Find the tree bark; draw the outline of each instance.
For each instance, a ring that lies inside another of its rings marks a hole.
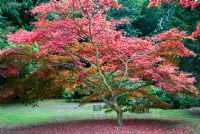
[[[120,110],[121,111],[117,111],[117,119],[118,127],[123,127],[123,112]]]
[[[116,110],[117,116],[117,121],[118,127],[123,127],[123,110],[118,106],[117,101],[117,96],[114,96],[114,99],[112,101],[108,100],[105,98],[104,97],[100,92],[98,92],[99,96],[103,102],[107,104],[109,107],[110,105],[110,108],[114,110],[115,112]]]

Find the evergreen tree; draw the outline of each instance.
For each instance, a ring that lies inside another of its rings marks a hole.
[[[0,0],[0,50],[4,49],[12,46],[7,43],[7,39],[6,36],[9,32],[13,32],[21,28],[23,29],[30,30],[34,27],[30,23],[34,21],[34,17],[30,12],[35,6],[43,2],[47,2],[50,0]]]
[[[157,27],[157,25],[162,14],[161,13],[161,9],[156,7],[148,8],[147,9],[148,3],[146,0],[119,0],[119,2],[123,7],[123,8],[118,10],[114,9],[109,13],[109,16],[119,20],[119,19],[128,17],[131,21],[131,23],[129,24],[120,25],[116,28],[119,30],[123,30],[126,31],[128,36],[139,36],[139,37],[151,35],[153,34]]]
[[[3,28],[7,28],[8,32],[9,31],[14,29],[8,29],[7,25],[8,26],[13,26],[16,28],[22,28],[24,29],[29,30],[33,27],[30,24],[34,19],[33,15],[31,15],[30,10],[34,8],[34,6],[35,6],[42,2],[47,2],[50,0],[0,0],[0,27]]]

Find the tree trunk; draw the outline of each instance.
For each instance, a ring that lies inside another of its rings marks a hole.
[[[123,127],[123,116],[122,118],[123,112],[121,111],[117,111],[117,119],[118,127]]]
[[[123,114],[123,110],[118,106],[117,101],[117,96],[114,97],[113,101],[106,100],[103,95],[99,94],[99,96],[102,100],[104,102],[109,106],[110,106],[111,109],[115,111],[116,111],[117,115],[117,121],[118,127],[123,127],[123,116],[122,118]]]

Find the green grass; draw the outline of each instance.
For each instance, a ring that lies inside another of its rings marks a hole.
[[[67,103],[64,101],[44,101],[39,103],[38,104],[39,107],[32,107],[32,105],[24,106],[23,104],[5,105],[1,105],[0,114],[0,127],[8,127],[30,125],[42,124],[47,123],[65,121],[77,120],[92,119],[96,119],[103,118],[101,119],[108,118],[114,118],[116,113],[106,114],[102,111],[94,112],[93,111],[91,106],[85,106],[83,107],[73,106],[72,109],[70,105],[76,105],[76,103]],[[64,106],[59,108],[58,106]]]
[[[95,113],[92,109],[92,105],[87,105],[82,107],[78,107],[75,103],[66,103],[66,102],[62,100],[56,101],[50,100],[52,101],[45,101],[38,103],[39,107],[25,106],[21,104],[9,105],[1,105],[0,112],[0,127],[9,128],[9,127],[18,126],[43,124],[47,123],[69,121],[76,120],[97,119],[111,119],[116,118],[116,113],[113,112],[105,115],[104,111],[95,111]],[[150,113],[142,114],[126,113],[124,114],[124,118],[143,119],[167,119],[187,122],[190,125],[200,132],[200,116],[191,114],[186,110],[166,110],[156,109],[152,109],[151,108]]]
[[[0,118],[1,126],[4,127],[8,127],[26,125],[41,124],[54,122],[61,121],[77,120],[88,119],[92,119],[98,116],[98,114],[101,114],[101,112],[92,112],[92,110],[83,110],[85,111],[79,110],[75,110],[59,109],[61,110],[48,108],[42,109],[35,108],[33,109],[27,109],[9,110],[1,110],[0,113]]]
[[[57,105],[65,105],[66,103],[66,101],[64,100],[46,100],[42,101],[39,101],[37,104],[37,106],[42,106]],[[10,108],[22,106],[27,106],[25,107],[29,106],[27,107],[33,107],[33,104],[27,104],[27,105],[20,103],[16,103],[18,104],[0,104],[0,107],[3,108]]]
[[[200,120],[200,118],[198,118],[190,113],[186,110],[182,109],[167,110],[157,109],[151,109],[151,112],[155,113],[153,114],[158,114],[160,117],[165,118],[175,119],[184,120]]]

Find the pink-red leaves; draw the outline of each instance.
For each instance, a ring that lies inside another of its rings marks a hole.
[[[192,37],[196,37],[200,36],[200,24],[198,24],[197,27],[196,32],[195,30],[192,34]]]
[[[80,63],[75,66],[76,71],[72,74],[74,78],[82,77],[77,80],[72,82],[73,87],[83,79],[92,81],[91,84],[97,84],[102,83],[101,79],[98,79],[98,65],[104,74],[112,72],[125,72],[125,63],[127,66],[127,75],[120,74],[113,77],[113,82],[122,80],[124,78],[131,81],[135,81],[144,80],[153,82],[156,86],[161,87],[167,91],[186,90],[193,93],[197,93],[197,89],[192,84],[196,81],[191,76],[179,71],[178,69],[176,60],[180,57],[195,56],[193,52],[184,47],[184,45],[180,40],[187,39],[193,39],[185,33],[176,29],[172,29],[168,31],[149,38],[144,39],[135,37],[125,37],[122,32],[115,29],[115,26],[124,23],[129,23],[128,19],[123,19],[119,21],[113,20],[107,20],[106,12],[112,7],[120,7],[115,0],[100,0],[96,1],[92,0],[69,0],[67,1],[52,1],[47,4],[42,4],[34,8],[32,13],[40,15],[38,21],[34,23],[37,28],[30,32],[22,30],[17,31],[15,34],[9,34],[9,40],[11,43],[31,45],[36,42],[40,45],[40,51],[36,53],[36,57],[43,57],[62,56],[66,57],[68,61],[72,61],[77,64],[81,58],[92,64],[90,68],[84,68]],[[53,12],[57,14],[59,18],[52,20],[46,20],[45,18],[49,12]],[[152,0],[150,4],[159,6],[161,5],[161,1]],[[193,38],[200,34],[197,32],[193,33]],[[80,17],[74,17],[75,13],[79,13]],[[56,62],[56,60],[49,58],[50,62]],[[92,80],[91,76],[96,78]],[[91,72],[89,76],[87,72]],[[170,2],[167,0],[163,1],[166,2]]]

